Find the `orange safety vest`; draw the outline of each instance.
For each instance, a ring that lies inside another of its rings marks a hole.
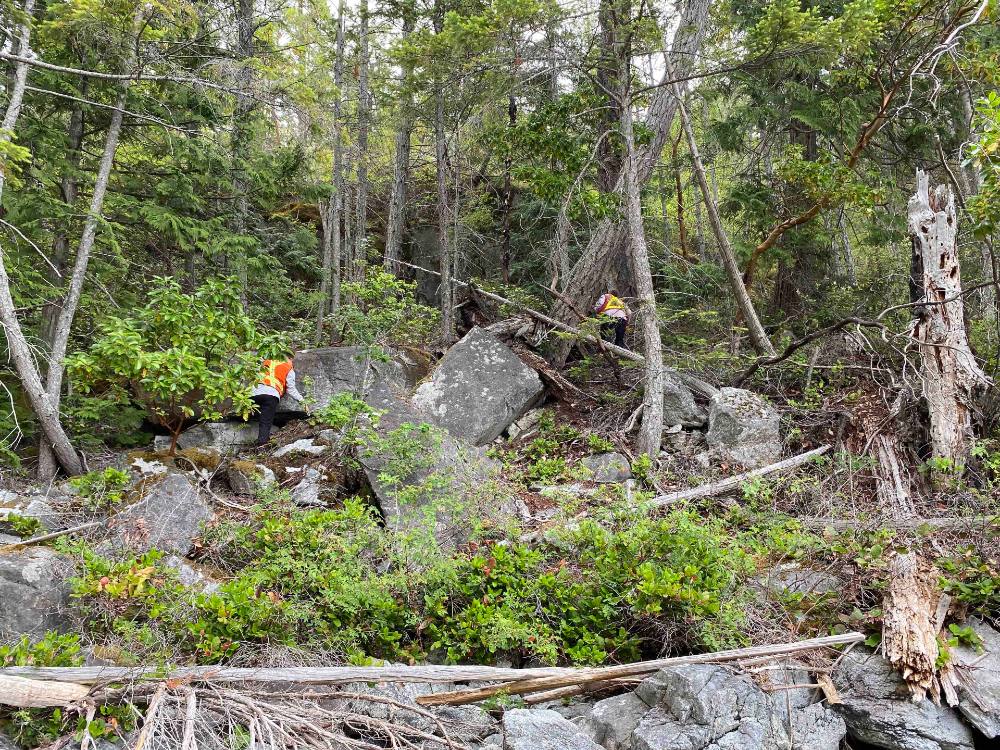
[[[625,306],[622,300],[611,294],[606,294],[604,297],[604,301],[597,313],[601,314],[609,310],[616,309],[624,310]]]
[[[284,394],[286,387],[286,382],[288,374],[293,368],[292,362],[285,361],[266,359],[263,364],[266,371],[261,380],[261,384],[271,387],[278,391],[280,397]]]

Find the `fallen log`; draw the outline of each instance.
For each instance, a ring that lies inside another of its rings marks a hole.
[[[830,446],[826,445],[770,465],[729,477],[725,479],[690,489],[657,496],[650,501],[654,507],[660,507],[681,501],[723,495],[739,489],[745,482],[752,479],[792,470],[806,463],[815,457],[822,455],[830,450]]]
[[[529,679],[488,687],[422,696],[417,698],[417,703],[426,706],[461,705],[480,701],[502,693],[506,695],[518,695],[544,692],[564,687],[652,674],[664,668],[690,664],[715,664],[731,662],[746,658],[777,657],[824,648],[852,644],[863,641],[865,637],[862,633],[852,632],[846,634],[816,638],[789,644],[780,644],[669,658],[609,667],[571,670],[569,674],[538,679]]]
[[[98,527],[103,525],[103,521],[93,521],[76,526],[42,535],[18,542],[5,545],[0,548],[0,554],[16,551],[25,547],[45,542],[63,536]]]
[[[828,528],[837,531],[857,529],[891,528],[901,530],[913,530],[925,527],[935,530],[969,530],[977,528],[984,528],[1000,524],[1000,516],[975,515],[977,516],[951,517],[929,517],[898,518],[890,517],[875,519],[852,520],[824,517],[797,517],[797,521],[807,528],[818,529]]]
[[[0,675],[0,705],[22,708],[40,708],[64,706],[82,699],[88,695],[89,689],[82,685],[66,682],[28,679],[21,677]]]
[[[884,601],[882,646],[887,659],[902,676],[909,689],[913,702],[919,702],[929,695],[936,704],[940,699],[940,687],[936,677],[939,649],[936,616],[938,595],[934,583],[938,575],[932,566],[922,566],[916,552],[896,553],[890,563],[889,582]]]

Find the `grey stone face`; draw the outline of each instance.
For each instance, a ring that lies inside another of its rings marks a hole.
[[[700,427],[706,423],[706,411],[697,404],[691,391],[671,370],[665,369],[663,374],[664,378],[664,425],[668,427],[678,425],[685,427]]]
[[[291,499],[298,505],[304,507],[309,507],[321,505],[320,496],[322,478],[319,472],[310,467],[304,470],[302,479],[291,492]]]
[[[588,737],[580,728],[554,711],[548,710],[515,709],[505,712],[503,718],[504,750],[601,750],[601,746]]]
[[[904,684],[885,659],[867,649],[855,648],[842,661],[834,679],[843,702],[835,708],[845,719],[850,736],[874,746],[894,750],[973,750],[974,738],[971,729],[963,723],[957,714],[946,706],[935,706],[929,699],[918,703],[911,702]]]
[[[455,436],[477,446],[487,445],[495,439],[536,402],[545,389],[536,372],[525,364],[504,344],[484,329],[474,328],[445,354],[428,381],[418,387],[412,399],[413,406],[427,414],[431,421]]]
[[[393,390],[402,392],[411,389],[422,372],[420,366],[403,353],[395,353],[391,362],[381,362],[368,360],[364,347],[323,347],[296,352],[294,366],[297,389],[305,396],[313,401],[313,409],[320,409],[328,405],[334,396],[346,392],[361,392],[364,386],[370,386],[379,382],[388,384]],[[304,407],[286,393],[279,402],[278,413],[301,413]]]
[[[447,549],[466,541],[471,531],[466,520],[488,485],[495,464],[485,457],[485,451],[455,438],[442,429],[428,426],[426,417],[383,385],[377,386],[368,394],[368,403],[382,412],[377,429],[379,439],[374,446],[360,449],[358,457],[385,517],[387,526],[396,531],[430,529],[438,543]]]
[[[47,547],[34,547],[21,552],[0,555],[0,639],[23,636],[41,636],[46,630],[61,630],[68,626],[66,611],[69,601],[69,587],[65,580],[72,572],[72,564],[69,559]]]
[[[200,531],[201,525],[211,519],[213,514],[209,505],[200,495],[197,488],[185,475],[172,473],[165,476],[162,480],[154,479],[146,486],[142,498],[113,516],[110,523],[119,544],[137,552],[158,549],[183,556],[187,554]]]
[[[1000,633],[978,618],[973,618],[967,623],[980,638],[982,651],[964,646],[953,649],[952,654],[958,668],[967,678],[961,683],[959,710],[968,722],[988,738],[1000,737]]]
[[[631,746],[632,734],[641,720],[651,709],[635,693],[629,692],[600,701],[595,705],[584,725],[595,741],[607,750],[628,750]]]
[[[631,467],[626,457],[618,453],[604,453],[586,457],[581,461],[592,473],[591,480],[598,483],[613,483],[624,482],[632,477]]]
[[[183,449],[193,448],[212,449],[224,454],[233,453],[244,447],[255,445],[258,435],[258,427],[256,422],[235,422],[206,422],[200,423],[184,431],[178,439],[178,448]]]
[[[749,468],[763,466],[777,461],[781,452],[780,421],[778,412],[760,396],[742,389],[732,388],[722,388],[712,399],[709,406],[707,440],[711,453],[719,460],[737,463]]]

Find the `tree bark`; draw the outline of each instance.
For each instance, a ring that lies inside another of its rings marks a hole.
[[[565,296],[576,303],[586,307],[598,296],[607,272],[627,237],[624,226],[619,220],[606,219],[599,222],[593,231],[589,243],[572,269],[565,287]],[[676,109],[676,100],[669,86],[660,86],[653,93],[644,122],[651,135],[649,142],[637,149],[637,177],[640,188],[649,180],[669,136]],[[687,0],[671,46],[678,61],[674,74],[682,77],[691,71],[707,29],[709,0]],[[572,307],[558,300],[553,307],[552,317],[566,323],[576,319]],[[562,365],[572,346],[572,341],[555,345],[550,362]],[[664,81],[671,80],[666,75]]]
[[[663,427],[663,391],[664,385],[662,347],[650,261],[644,230],[631,102],[629,100],[628,76],[621,87],[621,132],[625,148],[625,193],[628,224],[630,258],[643,334],[645,361],[643,413],[642,423],[637,442],[638,451],[656,460],[659,456]]]
[[[510,283],[510,268],[512,259],[511,250],[511,222],[514,198],[511,175],[513,162],[512,153],[508,152],[504,160],[503,195],[502,243],[501,252],[501,275],[504,283]],[[517,103],[515,95],[511,93],[508,98],[508,127],[512,132],[516,125],[517,117]]]
[[[936,676],[936,663],[939,652],[937,637],[939,629],[935,616],[939,596],[935,584],[939,574],[931,567],[923,570],[915,552],[896,553],[890,564],[889,581],[883,608],[883,649],[887,659],[902,676],[909,689],[914,702],[922,701],[929,694],[934,702],[939,702],[940,689]]]
[[[250,120],[254,106],[253,99],[248,94],[253,84],[252,60],[255,54],[255,23],[254,0],[236,0],[236,24],[237,28],[236,53],[240,64],[237,80],[236,106],[233,119],[233,132],[231,142],[232,158],[234,209],[231,228],[234,234],[241,235],[246,232],[249,210],[249,179],[246,166],[251,139]],[[244,308],[248,308],[248,271],[246,254],[242,252],[235,264]]]
[[[908,204],[908,226],[920,266],[924,303],[914,323],[912,336],[918,345],[921,358],[923,390],[930,416],[931,447],[934,457],[949,460],[957,471],[964,467],[973,441],[972,415],[976,399],[991,383],[971,352],[966,333],[957,240],[957,219],[953,194],[950,187],[941,185],[931,192],[927,173],[917,170],[917,190]]]
[[[332,273],[330,303],[330,311],[335,314],[339,309],[341,301],[342,263],[342,241],[344,201],[343,141],[341,131],[341,125],[343,94],[343,63],[345,47],[344,32],[345,0],[340,0],[338,10],[335,72],[335,87],[337,92],[334,102],[334,170],[333,179],[334,183],[331,238]]]
[[[83,466],[60,423],[57,406],[53,405],[43,385],[28,343],[19,322],[11,291],[11,286],[2,251],[0,251],[0,316],[13,365],[32,409],[38,419],[44,436],[54,448],[56,458],[68,474],[82,473]],[[26,62],[18,62],[8,104],[0,130],[0,142],[10,142],[21,110],[29,66]],[[23,55],[29,50],[30,28],[27,21],[18,30],[20,48]],[[24,8],[26,19],[30,20],[33,7],[33,0],[26,0]],[[0,169],[0,199],[5,185],[5,174]]]
[[[355,197],[356,204],[355,215],[355,234],[352,267],[349,272],[351,279],[360,279],[362,274],[360,266],[366,259],[367,249],[367,206],[369,187],[368,169],[369,165],[369,124],[371,113],[369,78],[370,55],[369,48],[369,15],[368,0],[360,0],[359,14],[358,128],[356,174],[357,182]]]
[[[453,261],[449,233],[449,206],[444,84],[439,74],[434,83],[434,100],[435,104],[434,127],[437,189],[437,237],[439,248],[441,326],[441,340],[445,346],[449,345],[454,339],[452,265]],[[441,0],[437,0],[435,6],[434,31],[439,35],[443,29],[443,5]]]
[[[682,99],[683,94],[678,84],[674,84],[673,89],[677,98],[679,112],[683,129],[686,134],[693,167],[698,181],[727,275],[740,315],[747,326],[751,341],[757,353],[775,357],[776,352],[766,334],[761,323],[745,286],[728,236],[723,226],[706,177],[691,123]],[[671,67],[668,62],[668,72]]]
[[[408,66],[403,72],[403,86],[406,92],[401,108],[401,121],[395,136],[394,167],[387,222],[387,231],[384,264],[385,271],[397,273],[399,269],[396,262],[402,257],[402,246],[405,227],[407,185],[409,178],[412,133],[414,125],[413,100],[408,88],[412,75],[412,70]],[[407,8],[404,12],[403,40],[406,40],[415,28],[415,11]]]

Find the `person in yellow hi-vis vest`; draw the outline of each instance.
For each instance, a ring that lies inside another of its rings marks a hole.
[[[623,301],[615,295],[614,291],[610,291],[599,298],[594,306],[593,311],[602,321],[600,328],[603,337],[608,340],[612,331],[614,334],[614,345],[621,347],[625,347],[625,335],[630,314],[629,310]]]
[[[282,395],[286,392],[301,403],[304,399],[296,387],[294,368],[294,354],[287,360],[264,359],[261,379],[250,396],[259,409],[259,425],[257,445],[263,445],[268,442],[278,404]]]

